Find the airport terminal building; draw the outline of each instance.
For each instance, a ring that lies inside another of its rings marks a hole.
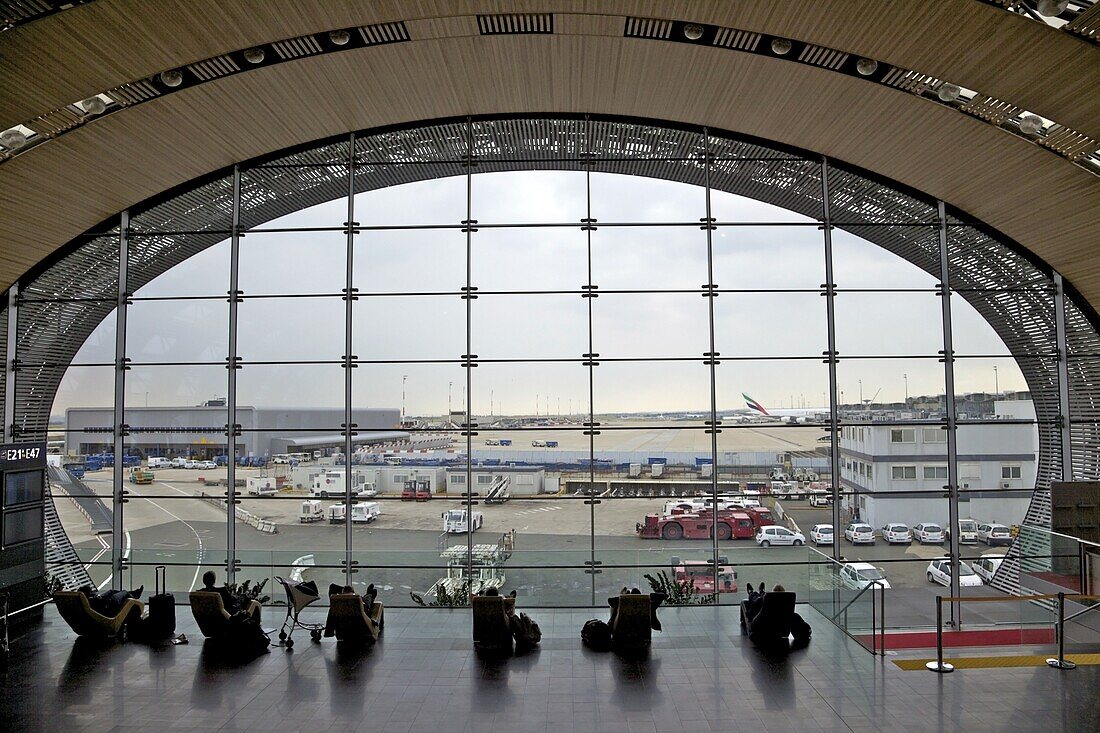
[[[130,434],[125,446],[126,453],[144,456],[185,457],[208,459],[227,454],[225,436],[225,404],[208,404],[189,408],[126,407],[126,419]],[[241,457],[263,457],[281,453],[322,451],[326,454],[343,448],[345,440],[338,427],[344,420],[344,410],[333,408],[279,408],[238,405],[236,409],[237,422],[240,426],[237,455]],[[113,452],[114,444],[110,434],[114,411],[104,408],[71,408],[66,411],[65,454],[70,456]],[[400,430],[400,410],[381,408],[355,408],[352,417],[361,432],[352,437],[354,446],[396,444],[408,441],[410,433]],[[317,429],[324,426],[333,426],[332,433]]]

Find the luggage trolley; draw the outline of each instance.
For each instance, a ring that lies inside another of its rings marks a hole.
[[[300,621],[299,616],[301,611],[314,602],[318,600],[320,596],[315,591],[310,593],[309,589],[300,587],[302,584],[294,583],[276,575],[275,579],[284,587],[287,597],[287,615],[279,632],[279,640],[288,650],[293,647],[292,633],[297,628],[310,631],[311,641],[320,642],[324,627],[323,623],[313,624]]]

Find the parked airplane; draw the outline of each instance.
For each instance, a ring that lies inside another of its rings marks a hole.
[[[777,408],[769,410],[746,393],[741,393],[746,402],[747,410],[743,408],[736,411],[737,416],[746,422],[768,419],[781,422],[798,423],[806,423],[825,422],[830,408],[824,407],[792,408],[793,409]]]

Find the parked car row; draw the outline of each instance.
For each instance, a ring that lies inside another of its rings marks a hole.
[[[943,544],[950,540],[950,534],[937,523],[920,523],[911,528],[901,523],[886,523],[877,534],[889,545],[902,544],[911,544],[915,540],[920,544]],[[1004,525],[987,523],[979,524],[971,521],[974,526],[972,543],[983,542],[989,546],[1002,545],[1010,545],[1012,540],[1010,528]],[[854,522],[846,526],[843,533],[846,540],[852,545],[867,544],[872,545],[876,544],[876,534],[874,529],[866,523]],[[834,529],[832,524],[816,524],[810,531],[810,539],[817,545],[832,545],[834,541]],[[960,543],[969,531],[964,523],[960,523],[962,527],[960,531]]]

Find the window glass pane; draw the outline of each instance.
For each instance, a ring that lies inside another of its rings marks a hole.
[[[224,300],[193,300],[135,301],[127,309],[126,350],[128,357],[135,363],[199,362],[224,364],[228,351],[229,328],[228,321],[228,303]]]
[[[824,238],[818,226],[789,226],[719,226],[713,233],[714,273],[715,282],[721,289],[746,290],[767,289],[819,289],[824,281]],[[768,214],[774,209],[768,206]],[[767,221],[761,218],[752,221]]]
[[[354,241],[354,286],[361,294],[380,293],[459,292],[466,284],[466,235],[458,230],[428,230],[406,231],[378,230],[359,232]]]
[[[292,231],[288,232],[249,232],[240,240],[238,286],[245,295],[322,294],[339,294],[346,286],[347,235],[339,231]],[[310,210],[311,216],[308,223],[313,226],[339,227],[346,218],[346,206],[325,205]],[[280,220],[279,227],[290,225]]]
[[[471,259],[472,283],[482,292],[491,291],[506,292],[547,290],[560,291],[579,291],[587,282],[587,238],[584,233],[574,229],[542,228],[505,228],[501,229],[481,229],[473,236]],[[465,285],[465,264],[456,275],[461,275],[461,286]]]

